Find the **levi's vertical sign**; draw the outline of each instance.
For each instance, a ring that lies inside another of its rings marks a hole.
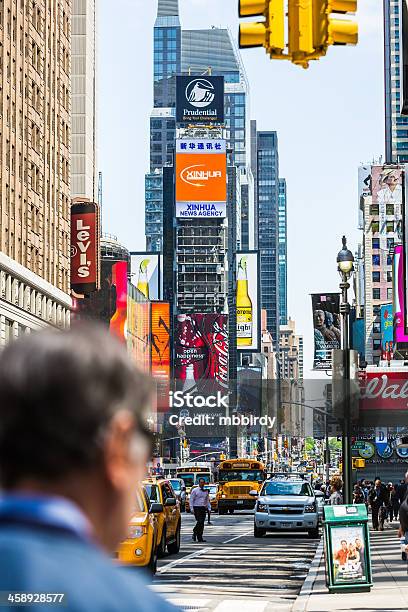
[[[74,292],[80,294],[86,294],[90,293],[98,288],[98,211],[96,203],[87,202],[82,203],[74,203],[71,207],[71,287]]]
[[[224,124],[224,77],[220,76],[206,76],[177,76],[176,85],[176,119],[177,123],[204,124]]]

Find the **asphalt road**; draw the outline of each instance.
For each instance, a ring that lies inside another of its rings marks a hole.
[[[312,540],[302,533],[278,533],[268,534],[263,538],[253,538],[253,513],[238,512],[233,515],[212,515],[213,526],[206,526],[204,534],[205,543],[195,543],[191,541],[192,527],[196,523],[190,514],[182,514],[182,542],[179,554],[166,557],[159,562],[159,568],[151,588],[184,610],[227,612],[277,612],[290,610],[303,583],[318,544],[318,540]]]

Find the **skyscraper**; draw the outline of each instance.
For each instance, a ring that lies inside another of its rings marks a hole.
[[[71,42],[71,0],[38,0],[31,4],[7,0],[3,0],[1,12],[4,18],[0,32],[0,61],[3,77],[0,93],[0,212],[0,345],[28,330],[53,325],[63,327],[69,323],[70,253],[69,242],[70,224],[70,86]]]
[[[287,194],[286,179],[279,179],[279,222],[278,231],[279,253],[279,311],[280,325],[286,325],[287,323],[288,312],[287,301]]]
[[[260,252],[261,276],[261,292],[262,308],[267,311],[267,326],[272,335],[276,348],[279,342],[279,275],[278,256],[279,182],[278,138],[276,131],[258,131],[257,162],[258,223],[258,244]]]
[[[96,15],[95,0],[76,0],[72,5],[71,35],[72,49],[71,77],[72,114],[71,153],[71,198],[84,197],[92,201],[97,201],[96,143]]]
[[[150,119],[150,171],[145,178],[145,224],[146,246],[148,251],[160,251],[162,247],[163,225],[163,178],[162,167],[173,164],[173,155],[175,143],[175,76],[181,72],[181,30],[179,16],[178,0],[159,0],[157,16],[154,27],[154,83],[153,87],[154,105]]]
[[[159,0],[157,16],[154,27],[154,107],[151,114],[150,129],[150,171],[145,178],[145,224],[146,244],[147,250],[158,251],[162,249],[163,220],[163,201],[162,168],[166,165],[172,165],[175,142],[175,75],[183,73],[201,75],[206,72],[225,77],[225,110],[226,138],[230,152],[229,156],[230,162],[240,168],[240,175],[238,179],[242,185],[241,191],[244,240],[244,248],[255,248],[254,184],[250,166],[250,126],[248,98],[249,87],[244,67],[230,32],[226,29],[214,28],[203,30],[181,30],[179,16],[178,0]]]
[[[383,0],[384,12],[384,41],[385,95],[385,149],[386,163],[408,163],[408,116],[401,115],[400,111],[401,107],[402,54],[400,46],[401,24],[400,5],[402,0]]]

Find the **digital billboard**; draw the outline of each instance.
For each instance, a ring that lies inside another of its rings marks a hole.
[[[150,373],[150,364],[151,360],[150,345],[151,338],[150,327],[150,304],[147,300],[139,301],[140,295],[135,290],[133,285],[129,283],[128,288],[127,321],[127,340],[128,352],[136,365],[142,372]]]
[[[164,412],[168,410],[169,404],[170,376],[170,304],[167,302],[151,302],[151,374],[157,385],[157,407],[159,412]]]
[[[332,369],[332,350],[340,348],[341,344],[340,317],[340,302],[338,293],[325,293],[323,294],[312,294],[312,305],[314,328],[314,362],[313,369],[318,370],[328,370]]]
[[[393,309],[392,304],[385,304],[381,306],[381,338],[382,360],[391,360],[393,357],[394,348],[393,337]]]
[[[226,214],[227,184],[226,141],[222,140],[177,140],[176,147],[176,218],[224,218]]]
[[[259,264],[259,257],[257,252],[238,252],[236,256],[236,273],[237,277],[236,296],[237,332],[237,349],[244,351],[260,351],[260,320],[259,281],[260,277]]]
[[[404,250],[402,245],[397,245],[394,250],[393,271],[393,298],[394,326],[394,347],[396,343],[408,343],[408,334],[406,334],[405,327],[406,308],[404,274]]]
[[[161,257],[160,253],[139,252],[131,252],[131,281],[147,299],[154,300],[160,300],[162,296],[161,293]]]
[[[97,204],[89,202],[77,202],[72,204],[71,209],[71,286],[74,292],[78,294],[88,294],[96,290],[99,286],[99,227],[98,208]]]
[[[397,231],[398,224],[402,220],[402,169],[392,166],[372,166],[371,177],[372,205],[378,205],[379,225],[380,249],[384,250],[388,250],[387,241],[387,222],[392,221],[394,225],[395,231]]]
[[[228,356],[229,346],[228,323],[228,315],[212,313],[210,314],[183,314],[177,315],[175,330],[175,378],[179,389],[190,392],[197,391],[202,392],[206,387],[206,381],[212,381],[212,388],[214,388],[214,381],[219,387],[228,388]]]
[[[74,302],[73,320],[78,319],[90,319],[98,321],[109,329],[113,334],[117,335],[122,342],[126,342],[127,316],[127,294],[128,290],[127,267],[127,261],[114,261],[102,260],[101,265],[101,286],[99,291],[92,292],[91,294],[83,299],[76,299]]]
[[[224,124],[224,76],[176,76],[176,119],[177,123],[204,124]]]

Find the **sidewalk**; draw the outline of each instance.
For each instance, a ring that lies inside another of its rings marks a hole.
[[[402,562],[397,531],[398,524],[394,523],[391,528],[387,526],[383,532],[370,531],[373,580],[374,585],[370,593],[329,594],[325,580],[325,573],[323,549],[323,541],[319,546],[307,579],[293,607],[291,612],[319,612],[344,611],[348,610],[369,612],[376,611],[389,612],[408,611],[408,584],[407,563]]]

